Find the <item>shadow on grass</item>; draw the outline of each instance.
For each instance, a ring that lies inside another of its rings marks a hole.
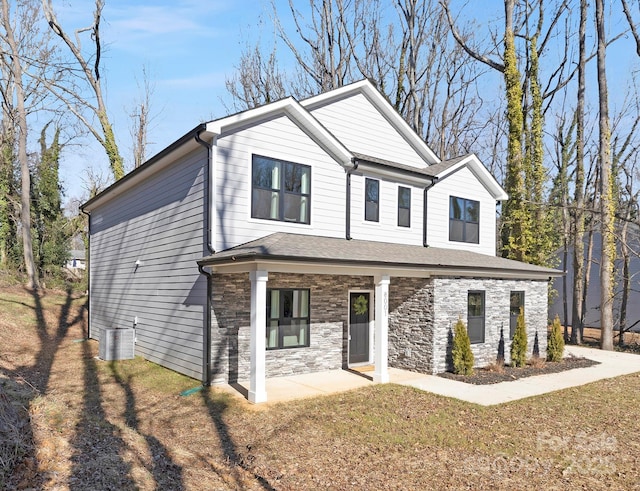
[[[251,448],[247,448],[247,453],[243,454],[239,451],[238,447],[232,436],[228,425],[225,420],[225,414],[229,408],[229,404],[225,396],[214,398],[210,389],[205,387],[201,392],[203,400],[216,431],[225,459],[229,466],[231,476],[235,482],[238,489],[243,489],[246,480],[244,472],[247,472],[249,478],[258,482],[262,488],[269,491],[273,491],[276,489],[270,483],[268,479],[257,472],[254,463],[255,457],[251,455]],[[219,360],[224,356],[225,350],[224,343],[220,343],[215,360]],[[220,364],[216,362],[212,375],[213,380],[221,371]]]
[[[140,429],[140,424],[136,408],[136,401],[134,392],[131,383],[131,376],[125,378],[120,372],[116,362],[112,361],[109,366],[116,382],[120,386],[126,397],[124,418],[127,426],[133,429],[144,438],[151,453],[151,467],[146,469],[153,475],[156,485],[156,489],[164,490],[169,489],[179,491],[185,489],[182,476],[182,467],[172,461],[166,448],[157,438],[152,435],[144,434]]]

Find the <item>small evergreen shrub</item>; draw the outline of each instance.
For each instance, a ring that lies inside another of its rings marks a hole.
[[[558,362],[562,360],[564,352],[564,346],[565,346],[563,333],[561,323],[558,315],[555,316],[551,330],[548,336],[547,355],[547,360],[553,362]]]
[[[511,365],[515,367],[523,367],[526,365],[527,357],[527,335],[523,309],[521,308],[517,321],[516,328],[512,341],[510,355],[511,353]]]
[[[474,356],[471,347],[470,339],[465,325],[461,318],[455,324],[453,341],[452,354],[454,373],[464,375],[473,375]]]

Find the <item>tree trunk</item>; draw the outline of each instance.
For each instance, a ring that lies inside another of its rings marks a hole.
[[[23,244],[23,255],[27,280],[27,287],[31,289],[39,289],[39,281],[34,261],[31,228],[31,209],[30,205],[31,191],[30,169],[28,164],[27,145],[27,134],[28,130],[25,103],[25,93],[23,85],[23,72],[21,64],[21,58],[10,20],[8,0],[2,0],[2,21],[4,25],[6,40],[10,51],[11,69],[14,80],[14,92],[16,107],[16,116],[18,139],[18,160],[20,164],[21,184],[21,199],[20,214]]]
[[[613,263],[615,256],[615,246],[613,230],[614,202],[612,195],[612,165],[610,145],[610,128],[608,108],[608,93],[606,71],[606,49],[604,9],[604,0],[596,0],[597,56],[597,72],[599,103],[599,158],[601,171],[600,188],[601,250],[600,279],[600,320],[601,324],[600,345],[602,350],[613,350]]]
[[[585,225],[584,202],[584,135],[585,101],[586,38],[587,0],[580,0],[579,54],[577,105],[576,152],[576,161],[574,203],[575,212],[573,242],[573,289],[571,342],[575,344],[582,344],[582,336],[584,319],[583,310],[584,259],[584,231]]]

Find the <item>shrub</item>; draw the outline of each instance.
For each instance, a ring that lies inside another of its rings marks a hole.
[[[555,316],[551,330],[548,336],[547,357],[547,361],[558,362],[562,360],[564,352],[564,346],[565,346],[561,323],[558,315]]]
[[[527,335],[523,309],[521,307],[517,322],[516,327],[511,346],[511,365],[515,367],[522,367],[526,365],[527,355]]]
[[[471,347],[470,339],[465,324],[460,318],[455,325],[452,352],[453,366],[455,374],[469,375],[473,374],[474,356]]]

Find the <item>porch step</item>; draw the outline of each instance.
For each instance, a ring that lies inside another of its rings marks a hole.
[[[374,365],[364,365],[360,366],[350,367],[351,370],[361,373],[374,371],[375,368]]]

